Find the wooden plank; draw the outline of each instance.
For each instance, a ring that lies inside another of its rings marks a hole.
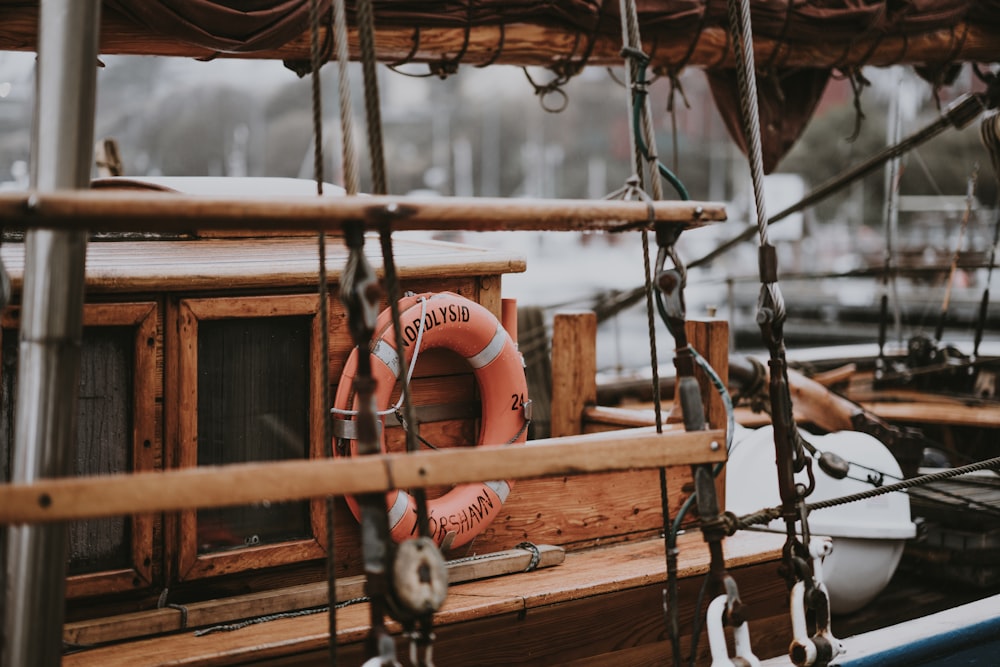
[[[207,239],[172,241],[124,241],[87,243],[86,287],[88,293],[168,291],[223,290],[248,289],[271,291],[284,288],[299,288],[315,292],[318,282],[318,249],[315,238]],[[525,258],[507,252],[400,238],[394,245],[398,276],[407,283],[404,288],[419,292],[434,282],[433,291],[453,290],[473,277],[525,271]],[[20,243],[4,243],[0,250],[15,289],[20,289],[24,271],[24,246]],[[327,244],[327,269],[330,286],[338,284],[348,254],[341,239],[331,238]],[[382,275],[382,259],[378,244],[371,239],[364,252],[378,275]],[[476,290],[471,285],[462,291],[463,296],[476,300]],[[423,281],[416,285],[409,281]]]
[[[584,411],[584,420],[587,424],[587,432],[593,432],[655,425],[655,414],[653,408],[645,406],[633,408],[625,408],[601,406],[588,406]],[[683,424],[676,422],[664,424],[664,430],[683,430]]]
[[[39,522],[91,517],[241,505],[255,502],[295,500],[321,496],[387,491],[396,488],[421,487],[496,479],[509,479],[714,462],[724,458],[719,431],[656,434],[651,428],[534,441],[526,445],[465,448],[331,460],[288,461],[210,466],[151,473],[45,480],[30,484],[0,484],[0,523]]]
[[[689,344],[703,357],[719,378],[723,387],[728,387],[729,369],[729,325],[726,320],[716,319],[690,319],[685,323]],[[696,363],[695,375],[700,387],[706,423],[709,428],[726,429],[728,420],[726,408],[719,390],[713,385],[706,372]],[[719,511],[725,510],[725,493],[727,468],[723,468],[716,477],[716,491]]]
[[[656,539],[570,554],[559,567],[454,586],[442,609],[435,616],[435,656],[439,664],[546,665],[584,659],[589,656],[663,641],[662,590],[665,567],[662,540]],[[272,664],[324,664],[327,637],[327,617],[318,615],[274,621],[242,630],[196,638],[189,633],[94,649],[64,657],[63,667],[136,667],[159,663],[166,654],[177,664],[225,665],[246,663],[251,660],[283,660]],[[782,535],[743,533],[726,541],[727,563],[740,586],[752,629],[761,622],[768,631],[755,639],[754,647],[766,656],[783,651],[788,646],[787,593],[775,572],[783,539]],[[683,600],[682,623],[688,634],[702,575],[708,570],[708,554],[699,534],[687,534],[680,537]],[[343,646],[338,658],[359,657],[360,643],[367,631],[368,605],[362,604],[338,610],[338,640]],[[390,632],[400,632],[397,624],[389,622]]]
[[[988,405],[963,405],[955,403],[948,403],[917,401],[895,402],[882,402],[870,401],[862,404],[864,408],[889,421],[931,424],[945,424],[953,426],[995,427],[1000,421],[1000,408]]]
[[[461,62],[471,66],[489,63],[523,66],[550,66],[556,61],[600,66],[622,65],[620,34],[601,31],[591,35],[557,23],[543,25],[525,22],[498,25],[450,26],[422,26],[415,37],[413,26],[384,25],[376,11],[376,57],[383,62],[442,63],[461,53]],[[994,62],[1000,57],[996,32],[988,25],[960,22],[953,26],[937,26],[910,36],[893,30],[859,34],[849,43],[833,40],[786,40],[754,34],[755,61],[773,63],[779,67],[851,67],[955,61]],[[149,32],[112,10],[102,11],[100,53],[174,56],[203,59],[228,58],[257,58],[310,61],[310,39],[307,31],[279,47],[257,52],[221,52],[171,37]],[[662,22],[662,31],[644,25],[642,48],[655,68],[674,70],[680,65],[702,68],[735,67],[725,26],[707,24],[693,43],[691,33],[675,30],[673,22]],[[6,5],[0,24],[0,49],[36,51],[37,6],[33,3]],[[359,59],[357,31],[351,26],[348,40],[351,59]]]
[[[502,510],[474,541],[473,548],[479,552],[488,552],[527,539],[538,542],[562,545],[569,550],[577,551],[594,546],[644,538],[663,532],[663,524],[658,471],[653,469],[527,480],[517,482]],[[672,513],[676,512],[687,495],[682,489],[691,479],[688,467],[667,468],[669,500]]]
[[[350,225],[361,224],[377,228],[385,225],[394,231],[434,230],[493,231],[616,231],[652,229],[654,223],[673,223],[693,227],[726,220],[724,204],[692,201],[557,200],[553,199],[462,198],[421,199],[390,196],[348,197],[341,198],[310,196],[224,198],[155,192],[95,190],[51,193],[0,193],[0,215],[8,229],[45,228],[82,231],[134,231],[138,219],[144,231],[192,233],[200,229],[231,230],[342,231]]]
[[[187,629],[327,605],[329,601],[327,582],[305,584],[251,594],[186,604]],[[93,645],[175,631],[183,629],[181,610],[168,607],[146,611],[68,623],[64,627],[63,638],[68,644]],[[524,549],[511,549],[474,558],[447,562],[449,584],[453,586],[473,580],[526,571],[532,558],[531,552]],[[336,602],[344,602],[365,596],[365,578],[360,576],[338,578],[336,585]],[[549,545],[539,545],[539,559],[536,568],[546,568],[558,565],[565,560],[565,550]]]
[[[596,314],[591,311],[557,313],[554,319],[552,343],[552,391],[550,427],[551,437],[575,435],[583,432],[582,418],[584,406],[596,404]]]
[[[729,348],[729,327],[727,321],[719,319],[689,319],[686,323],[687,334],[689,343],[702,356],[718,375],[723,385],[728,386]],[[712,428],[725,428],[727,420],[726,411],[720,392],[711,384],[707,374],[700,367],[696,365],[695,374],[701,388],[702,400],[705,409],[706,423]]]

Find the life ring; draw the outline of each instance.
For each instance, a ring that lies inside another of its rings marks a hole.
[[[375,396],[376,411],[385,413],[400,374],[407,371],[414,355],[429,349],[444,348],[459,354],[472,366],[482,400],[481,423],[477,446],[500,446],[525,443],[527,436],[527,387],[522,358],[510,334],[488,309],[455,293],[443,292],[408,295],[399,301],[400,320],[403,331],[404,355],[399,359],[390,308],[378,315],[371,348],[372,374],[376,381]],[[442,496],[427,501],[431,537],[439,545],[454,549],[470,542],[497,516],[513,485],[510,479],[457,485]],[[400,489],[385,494],[391,536],[397,543],[417,535],[416,503],[412,495]],[[347,360],[334,399],[334,412],[350,422],[358,407],[353,385],[358,363],[358,351],[355,347]],[[339,433],[335,453],[357,455],[357,441],[349,434],[345,437]],[[345,500],[356,519],[360,520],[360,508],[355,498],[346,495]],[[385,451],[384,433],[380,438],[381,451]],[[337,431],[344,431],[342,421]]]

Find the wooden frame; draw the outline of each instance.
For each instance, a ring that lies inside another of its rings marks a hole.
[[[159,327],[159,308],[155,302],[125,302],[127,303],[85,304],[83,310],[83,327],[111,327],[124,326],[133,328],[133,357],[131,438],[132,472],[153,472],[162,451],[162,443],[157,426],[159,420],[157,398],[160,394],[157,372],[157,356],[162,348],[162,339]],[[130,515],[130,553],[131,567],[77,575],[67,577],[66,598],[75,598],[126,591],[149,586],[153,583],[154,514]],[[19,328],[19,307],[11,307],[3,314],[2,323],[3,328]]]
[[[311,459],[324,454],[322,439],[322,366],[327,356],[322,351],[318,295],[305,295],[257,296],[210,298],[181,298],[171,310],[175,315],[177,338],[174,344],[176,380],[171,386],[177,413],[167,420],[175,424],[176,434],[171,443],[172,459],[170,467],[197,468],[198,414],[198,334],[200,321],[293,316],[307,316],[311,318],[309,363],[308,454]],[[197,512],[193,510],[182,511],[176,518],[175,543],[167,546],[168,557],[176,555],[177,569],[175,575],[178,580],[189,580],[287,564],[325,556],[326,534],[322,499],[313,499],[308,502],[311,538],[274,545],[254,546],[219,553],[199,554],[197,546]]]

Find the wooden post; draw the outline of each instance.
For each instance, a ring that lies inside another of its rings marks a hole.
[[[580,434],[582,430],[582,414],[585,407],[596,403],[597,392],[596,381],[596,314],[590,311],[556,313],[553,324],[552,353],[552,370],[551,437],[559,437]]]
[[[729,323],[724,319],[707,318],[687,320],[686,329],[689,343],[708,363],[716,372],[724,386],[728,386],[729,336]],[[705,409],[706,422],[709,428],[725,429],[727,421],[725,407],[718,390],[712,384],[707,374],[697,365],[695,373],[701,388],[702,402]],[[717,495],[720,509],[725,507],[725,482],[727,469],[723,468],[716,479]]]
[[[727,321],[722,319],[708,318],[706,319],[687,319],[685,329],[689,345],[701,355],[717,373],[724,384],[728,384],[729,326]],[[706,373],[697,366],[695,374],[701,388],[702,402],[705,409],[706,424],[711,428],[725,428],[726,422],[725,409],[717,389],[712,386]],[[675,392],[672,409],[667,421],[671,423],[680,423],[682,419],[679,398]]]
[[[689,319],[685,325],[689,343],[708,363],[716,372],[724,385],[728,383],[729,325],[725,319]],[[717,389],[713,387],[707,375],[700,367],[696,367],[696,376],[701,387],[702,398],[706,414],[706,421],[709,427],[724,429],[726,425],[726,414],[722,399]]]

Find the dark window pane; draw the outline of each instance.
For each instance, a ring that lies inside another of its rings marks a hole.
[[[134,364],[134,329],[130,327],[91,327],[84,330],[81,354],[79,407],[77,425],[78,440],[76,470],[80,475],[97,475],[129,472],[133,469],[131,443]],[[70,523],[70,574],[131,567],[129,522],[125,516]]]
[[[131,439],[134,353],[134,330],[129,327],[89,327],[84,330],[81,352],[75,475],[90,475],[128,472],[132,470]],[[124,516],[71,522],[69,534],[69,575],[131,567],[129,522]],[[5,480],[9,478],[14,426],[13,412],[16,399],[16,363],[18,352],[18,336],[15,330],[5,330],[3,334],[3,378],[0,387],[0,457]]]
[[[198,350],[198,465],[215,465],[233,463],[308,458],[310,318],[305,316],[204,321],[199,323]],[[198,553],[308,538],[311,534],[307,502],[290,502],[198,511]]]

